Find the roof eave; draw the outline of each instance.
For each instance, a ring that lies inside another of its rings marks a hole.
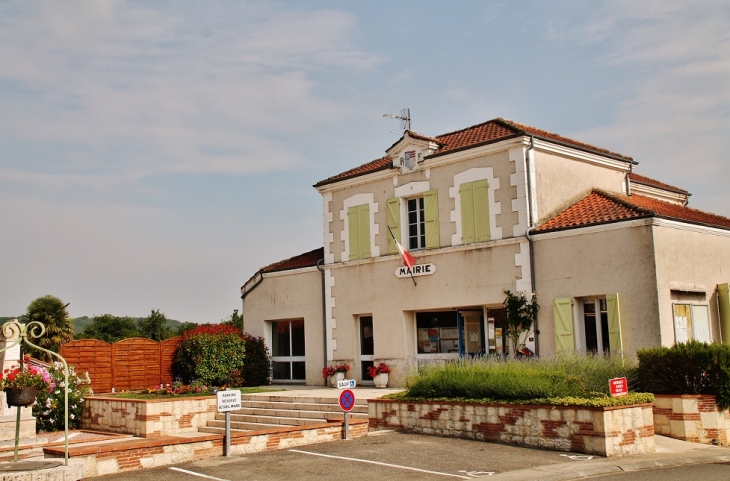
[[[606,221],[584,224],[562,227],[550,228],[552,229],[539,230],[533,229],[529,231],[530,236],[562,231],[605,225],[638,220],[654,217],[659,217],[654,214],[643,214],[638,216],[622,219],[614,219]]]
[[[342,177],[335,179],[327,179],[319,182],[313,185],[314,189],[321,187],[337,183],[343,181],[358,177],[393,168],[392,160],[386,164],[382,166],[366,172],[358,173]]]

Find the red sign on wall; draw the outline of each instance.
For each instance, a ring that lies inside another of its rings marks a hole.
[[[609,379],[609,385],[611,396],[614,397],[624,396],[628,395],[628,387],[627,380],[624,376],[620,378]]]

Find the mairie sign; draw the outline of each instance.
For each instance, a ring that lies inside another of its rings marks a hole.
[[[417,276],[432,275],[436,270],[436,265],[431,263],[427,264],[418,264],[413,266],[413,277]],[[396,269],[395,272],[396,277],[400,278],[409,277],[411,276],[411,272],[405,265]]]

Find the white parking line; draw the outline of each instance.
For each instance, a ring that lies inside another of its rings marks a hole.
[[[369,460],[367,460],[330,455],[320,453],[310,452],[292,449],[290,452],[294,452],[304,454],[329,458],[373,464],[401,469],[414,471],[458,478],[463,479],[472,479],[471,477],[447,473],[433,471],[410,467],[386,463]]]
[[[203,478],[219,481],[230,481],[225,479],[211,476],[187,470],[180,468],[175,467],[171,467],[168,469],[191,475]]]

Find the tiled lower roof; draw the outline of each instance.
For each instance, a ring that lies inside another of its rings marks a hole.
[[[462,129],[437,136],[432,138],[411,131],[407,133],[415,138],[432,141],[439,143],[439,148],[431,157],[436,156],[485,144],[523,135],[534,136],[545,141],[556,143],[629,162],[634,161],[630,157],[546,131],[501,118],[498,118]],[[316,187],[392,167],[392,160],[388,157],[383,157],[333,176],[319,182],[314,186]]]
[[[318,261],[324,258],[324,251],[323,247],[320,247],[311,251],[277,262],[261,268],[258,272],[263,273],[267,273],[316,266]]]
[[[536,233],[541,233],[640,218],[653,217],[659,217],[725,229],[730,229],[730,219],[722,216],[640,195],[625,196],[594,189],[591,193],[533,230]]]
[[[645,176],[639,175],[635,173],[631,173],[629,176],[631,181],[632,182],[658,188],[665,190],[683,194],[689,195],[689,192],[685,190],[656,180]]]

